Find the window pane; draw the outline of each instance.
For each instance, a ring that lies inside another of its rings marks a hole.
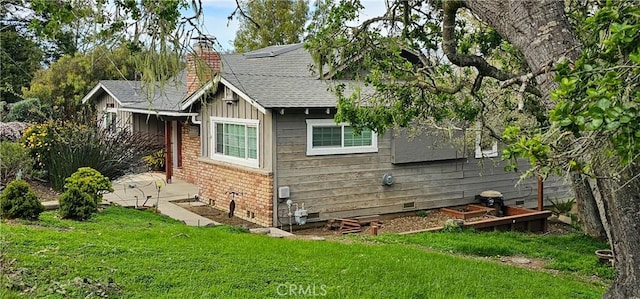
[[[344,147],[364,146],[372,146],[372,133],[370,129],[361,129],[360,135],[356,135],[353,128],[349,126],[344,126]]]
[[[333,126],[335,127],[313,127],[312,146],[315,147],[341,147],[341,127]]]
[[[224,135],[225,139],[224,148],[224,154],[227,155],[242,158],[246,158],[245,145],[245,125],[229,124],[224,124]]]
[[[255,127],[247,127],[247,138],[248,158],[251,159],[257,159],[257,128]]]
[[[216,142],[215,152],[218,153],[224,153],[223,148],[224,150],[224,137],[223,124],[217,123],[216,126],[216,138],[215,142]]]

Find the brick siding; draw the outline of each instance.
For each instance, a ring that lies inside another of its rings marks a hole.
[[[228,212],[232,195],[228,192],[233,191],[240,193],[235,199],[236,204],[234,215],[245,220],[264,226],[272,226],[273,212],[273,174],[265,174],[259,171],[253,171],[249,168],[241,166],[235,166],[226,162],[206,161],[200,160],[200,136],[189,136],[189,123],[182,127],[183,131],[182,150],[182,168],[174,169],[174,176],[199,186],[199,195],[202,201],[209,203],[217,208]]]

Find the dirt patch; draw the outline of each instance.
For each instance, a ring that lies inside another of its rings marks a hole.
[[[398,233],[442,227],[448,219],[454,219],[452,217],[436,209],[437,210],[419,211],[418,213],[395,215],[385,215],[380,217],[381,224],[378,230],[378,234],[389,233]],[[551,235],[563,235],[577,232],[576,228],[561,222],[548,221],[548,231],[542,234]],[[297,235],[306,235],[329,236],[336,235],[340,236],[342,234],[337,230],[332,230],[326,227],[326,225],[316,227],[303,229],[292,232]],[[492,216],[480,216],[467,219],[466,222],[471,222],[492,218]],[[370,234],[370,226],[363,226],[361,234]],[[282,228],[288,231],[288,226]]]
[[[263,227],[235,216],[231,217],[228,217],[228,212],[217,209],[208,205],[193,205],[188,202],[173,202],[176,204],[192,212],[209,219],[213,220],[213,221],[227,225],[240,227],[248,229],[254,228],[258,228]]]
[[[578,229],[568,224],[558,221],[553,221],[549,220],[548,223],[547,232],[546,232],[542,234],[551,235],[563,235],[570,234],[578,232]]]
[[[433,228],[443,226],[445,221],[453,218],[437,210],[430,211],[426,211],[425,214],[418,216],[408,216],[389,219],[384,220],[379,230],[379,233],[397,233],[418,230]]]
[[[27,181],[36,194],[40,201],[50,201],[57,200],[60,194],[51,188],[50,184],[47,182],[43,182],[36,180],[30,180],[32,181]]]
[[[507,256],[503,257],[495,258],[499,262],[511,265],[516,267],[528,269],[540,271],[544,271],[556,274],[560,272],[558,270],[548,269],[545,268],[547,261],[538,258],[534,258],[519,256]]]

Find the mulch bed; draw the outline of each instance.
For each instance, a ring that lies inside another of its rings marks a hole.
[[[248,229],[254,228],[258,228],[263,227],[259,225],[242,219],[236,216],[229,218],[228,216],[228,212],[217,209],[213,207],[207,205],[203,206],[192,206],[187,203],[175,203],[186,209],[201,216],[226,225],[241,227]]]
[[[40,200],[41,201],[50,201],[57,200],[60,194],[57,191],[53,190],[48,182],[43,182],[36,180],[29,180],[31,181],[27,181],[36,194]]]

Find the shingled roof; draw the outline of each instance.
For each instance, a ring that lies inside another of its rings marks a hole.
[[[300,43],[280,46],[272,46],[242,54],[221,54],[223,67],[221,71],[222,83],[230,85],[264,108],[294,108],[335,107],[336,103],[336,96],[329,90],[330,84],[342,83],[321,80],[310,71],[313,61],[309,52]],[[198,97],[197,91],[190,95],[186,95],[185,76],[185,70],[175,80],[161,88],[155,87],[153,101],[149,101],[147,95],[140,87],[140,82],[134,81],[112,80],[102,80],[94,89],[102,87],[120,102],[125,108],[134,109],[147,109],[157,111],[166,111],[181,112]],[[93,89],[82,101],[86,101],[94,93]],[[211,88],[212,84],[207,84],[200,89]]]
[[[313,63],[311,55],[299,43],[285,46],[273,46],[243,54],[231,54],[222,56],[223,68],[221,74],[224,79],[261,105],[266,108],[317,107],[335,107],[337,98],[329,91],[327,82],[320,80],[310,72],[310,68]]]

